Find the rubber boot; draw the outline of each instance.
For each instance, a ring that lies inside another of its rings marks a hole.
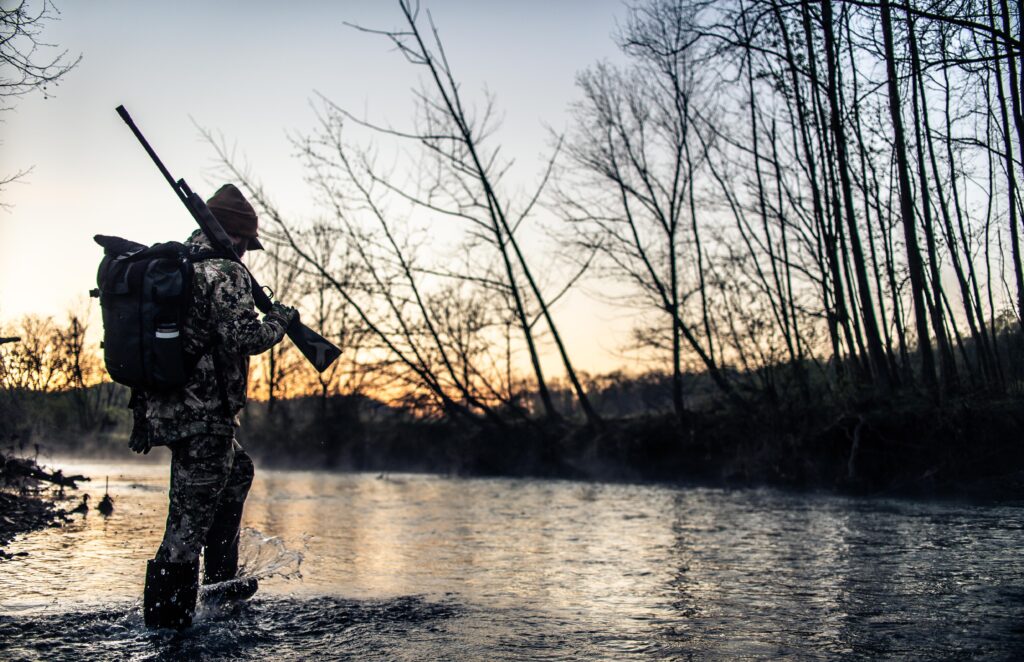
[[[190,627],[195,610],[198,592],[198,561],[173,563],[149,560],[147,564],[146,581],[144,595],[144,618],[146,626],[150,628],[174,628],[179,630]]]
[[[258,580],[254,577],[248,577],[232,581],[236,578],[238,566],[239,531],[243,507],[241,503],[221,504],[214,517],[214,521],[207,533],[204,554],[204,584],[228,583],[208,595],[227,600],[243,600],[252,596],[258,588]]]

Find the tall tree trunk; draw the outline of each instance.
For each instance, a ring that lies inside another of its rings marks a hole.
[[[997,359],[990,341],[978,283],[977,271],[974,264],[969,234],[965,226],[964,213],[958,187],[956,161],[953,149],[953,124],[950,103],[952,92],[948,69],[943,67],[944,95],[944,115],[946,136],[945,141],[946,155],[949,165],[950,191],[956,218],[959,235],[959,244],[963,251],[963,264],[966,268],[966,279],[963,275],[963,266],[957,278],[961,280],[962,296],[969,321],[976,319],[978,341],[982,357],[982,363],[989,387],[999,384],[1000,379]],[[945,52],[948,46],[945,34],[940,33],[940,47]],[[933,155],[933,167],[937,168],[935,159]],[[951,244],[955,246],[958,242],[951,239]],[[949,231],[951,238],[954,234],[951,227]],[[976,332],[972,324],[972,335]]]
[[[1018,231],[1016,219],[1017,213],[1016,202],[1020,201],[1016,189],[1015,165],[1012,156],[1012,141],[1006,116],[1005,94],[1002,87],[1002,78],[999,72],[999,55],[1006,56],[1007,61],[1012,113],[1019,149],[1024,151],[1024,119],[1020,95],[1024,90],[1018,79],[1018,64],[1017,60],[1019,56],[1009,44],[1002,44],[994,39],[993,46],[997,58],[995,62],[1001,106],[1004,117],[1004,130],[1006,149],[1006,163],[1011,201],[1011,236],[1015,273],[1018,291],[1018,302],[1017,316],[1022,331],[1024,331],[1024,276],[1021,265]],[[1003,31],[1007,34],[1012,34],[1012,29],[1007,0],[1000,0],[1000,9]],[[1024,68],[1019,72],[1024,77]],[[1004,52],[998,52],[1001,45]]]
[[[900,208],[909,268],[919,351],[921,357],[922,375],[925,385],[933,392],[937,393],[938,389],[934,360],[928,328],[928,314],[924,300],[925,279],[923,266],[918,243],[905,134],[902,116],[896,64],[890,0],[881,0],[881,15],[887,78],[888,102],[893,128],[900,196]]]
[[[875,380],[884,392],[891,390],[892,382],[885,352],[878,329],[856,217],[849,171],[849,160],[845,132],[842,126],[837,74],[838,56],[835,41],[832,8],[832,0],[822,0],[822,19],[828,67],[828,93],[830,105],[830,123],[836,148],[837,166],[839,172],[847,224],[847,231],[853,256],[853,265],[861,307],[861,317]]]
[[[882,268],[879,261],[875,237],[871,229],[871,215],[874,210],[879,221],[879,228],[883,227],[880,205],[873,205],[871,198],[872,191],[871,184],[875,184],[875,190],[877,200],[877,178],[874,164],[871,160],[864,140],[862,119],[860,110],[858,78],[852,31],[850,25],[850,17],[848,11],[844,16],[843,24],[851,76],[851,86],[854,99],[853,108],[853,129],[856,142],[858,161],[860,168],[860,187],[863,198],[867,242],[869,250],[875,290],[878,298],[878,311],[881,322],[880,327],[890,374],[894,387],[900,387],[899,371],[892,349],[892,338],[889,329],[882,277]],[[868,179],[869,165],[872,177]]]
[[[957,281],[968,326],[982,372],[990,379],[991,375],[987,338],[979,331],[975,315],[976,311],[961,259],[959,241],[954,230],[948,199],[945,194],[930,122],[924,77],[921,69],[915,35],[912,45],[915,56],[915,80],[921,96],[923,130],[937,199],[937,205],[942,218],[942,229],[950,254],[950,260]],[[952,157],[950,144],[952,138],[951,127],[947,127],[947,146],[950,152],[949,159],[950,188],[957,206],[957,213],[960,214],[956,188],[955,162]],[[969,372],[973,370],[968,357],[964,352],[965,365]],[[945,107],[947,122],[949,117],[948,92],[947,88]],[[969,252],[969,246],[964,245],[964,250]],[[945,46],[944,34],[941,42]]]
[[[788,27],[777,2],[772,0],[772,9],[783,43],[787,69],[793,90],[793,103],[796,113],[796,131],[799,136],[799,148],[803,151],[804,162],[808,175],[808,184],[811,190],[812,214],[819,231],[815,237],[820,243],[822,239],[820,231],[822,225],[822,195],[819,185],[817,169],[817,162],[808,128],[810,122],[803,94],[803,85]],[[822,279],[822,304],[826,313],[828,330],[833,352],[839,366],[840,342],[835,314],[830,314],[829,290],[827,282],[827,266],[819,263]]]
[[[910,14],[909,5],[904,1],[908,32],[908,45],[911,57],[911,75],[910,79],[912,108],[914,119],[915,144],[920,185],[919,192],[922,208],[922,216],[932,291],[931,297],[933,304],[930,309],[930,313],[940,360],[940,374],[943,389],[948,392],[956,390],[958,383],[958,376],[950,342],[946,330],[942,305],[943,295],[940,271],[940,262],[935,237],[924,147],[924,140],[921,129],[921,121],[927,122],[928,107],[925,101],[923,85],[919,87],[916,83],[921,78],[921,67],[916,38],[914,22]]]
[[[847,349],[854,363],[858,362],[857,347],[851,330],[847,307],[836,234],[825,199],[835,199],[834,185],[830,184],[830,169],[827,165],[832,161],[827,138],[822,126],[826,124],[824,120],[823,104],[820,97],[820,81],[817,69],[817,51],[814,44],[814,35],[810,11],[811,3],[800,3],[801,16],[812,99],[811,114],[823,164],[823,176],[820,180],[823,186],[819,220],[821,234],[828,267],[828,272],[832,280],[831,293],[834,299],[831,316],[826,305],[826,314],[830,325],[835,325],[837,338],[833,345],[838,350],[838,330],[841,329],[846,339]],[[836,366],[842,371],[843,356],[837,351],[835,355]]]

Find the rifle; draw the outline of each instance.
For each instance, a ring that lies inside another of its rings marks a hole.
[[[243,263],[234,249],[232,240],[202,199],[190,189],[184,179],[174,180],[153,149],[137,127],[123,105],[117,107],[116,111],[132,131],[213,246],[245,269],[250,279],[252,294],[256,307],[265,314],[273,306],[270,297]],[[306,359],[321,373],[340,356],[341,351],[326,339],[300,322],[297,315],[288,326],[287,334]]]

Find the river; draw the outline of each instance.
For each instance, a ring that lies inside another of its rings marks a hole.
[[[245,572],[261,577],[261,591],[245,605],[201,605],[194,626],[186,632],[150,631],[143,626],[140,605],[146,562],[159,543],[166,511],[167,465],[151,463],[92,463],[60,462],[65,471],[94,477],[85,487],[95,507],[107,476],[116,511],[107,519],[94,509],[63,527],[19,536],[7,551],[28,554],[0,563],[0,659],[289,660],[323,659],[396,660],[716,659],[793,658],[1019,659],[1024,653],[1024,506],[852,498],[761,489],[728,490],[664,485],[603,484],[562,481],[259,470],[245,510],[243,553]]]

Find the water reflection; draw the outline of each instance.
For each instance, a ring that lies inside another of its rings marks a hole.
[[[571,482],[441,478],[428,476],[259,471],[245,511],[245,524],[303,554],[302,579],[275,577],[265,581],[239,636],[270,637],[281,657],[315,655],[331,642],[356,656],[357,631],[401,657],[413,650],[436,657],[529,658],[774,657],[953,657],[1023,653],[1024,567],[1018,555],[1024,541],[1024,510],[1017,506],[997,507],[849,499],[758,490],[730,491],[634,485],[585,485]],[[123,620],[126,642],[150,635],[135,622],[146,560],[158,546],[166,507],[167,467],[159,465],[75,465],[70,469],[97,477],[108,475],[116,512],[107,520],[92,512],[60,531],[44,531],[15,541],[10,551],[30,554],[0,564],[0,629],[43,645],[89,633],[73,624],[92,608]],[[215,613],[200,616],[215,651],[229,635]],[[320,624],[290,643],[276,628],[295,628],[297,613]],[[41,614],[54,625],[50,632],[27,625]],[[445,615],[420,627],[418,613]]]

